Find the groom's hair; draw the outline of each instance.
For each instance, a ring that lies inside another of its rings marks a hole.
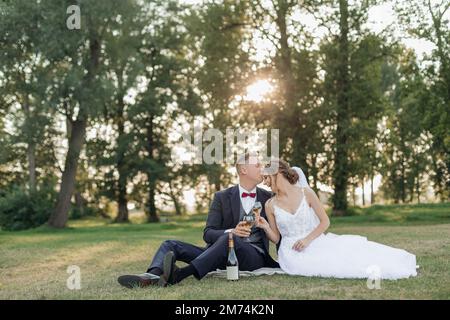
[[[259,154],[248,152],[245,153],[238,156],[235,165],[238,176],[241,172],[241,169],[243,165],[248,164],[249,162],[250,157],[257,157],[258,155]]]

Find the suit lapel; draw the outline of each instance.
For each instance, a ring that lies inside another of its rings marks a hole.
[[[231,194],[231,206],[233,218],[233,222],[236,226],[239,221],[240,211],[241,199],[240,201],[239,186],[237,185],[232,189]]]

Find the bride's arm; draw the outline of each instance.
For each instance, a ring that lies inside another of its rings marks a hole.
[[[304,188],[305,192],[305,197],[309,204],[313,209],[318,217],[320,221],[319,225],[305,238],[296,242],[293,248],[299,251],[306,247],[308,244],[320,235],[327,230],[330,225],[330,221],[328,216],[326,213],[324,208],[316,194],[312,189],[308,188]]]
[[[273,199],[269,199],[265,204],[265,209],[266,215],[268,219],[268,223],[263,217],[260,217],[260,221],[258,221],[258,226],[260,226],[265,232],[269,240],[276,244],[280,241],[280,234],[275,221],[274,214],[273,205],[271,204],[272,200]]]

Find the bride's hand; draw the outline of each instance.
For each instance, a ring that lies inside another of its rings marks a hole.
[[[259,216],[256,220],[256,227],[258,227],[264,230],[266,230],[271,227],[270,226],[266,219],[261,216]]]
[[[308,246],[310,242],[311,241],[305,238],[306,239],[299,240],[295,242],[292,248],[293,250],[300,251],[302,250]]]

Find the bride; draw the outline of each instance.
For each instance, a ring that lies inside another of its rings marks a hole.
[[[368,241],[366,237],[355,235],[338,235],[331,233],[324,234],[330,224],[329,218],[315,193],[309,186],[301,169],[296,167],[291,168],[287,162],[277,158],[263,169],[264,183],[270,187],[276,195],[265,203],[265,209],[268,221],[260,216],[257,221],[257,226],[263,229],[271,241],[277,244],[281,240],[278,252],[278,259],[281,269],[289,274],[296,275],[343,278],[372,278],[375,272],[377,278],[388,279],[399,279],[417,275],[416,268],[416,257],[407,251],[387,246],[376,242]],[[276,172],[271,168],[277,168]]]

